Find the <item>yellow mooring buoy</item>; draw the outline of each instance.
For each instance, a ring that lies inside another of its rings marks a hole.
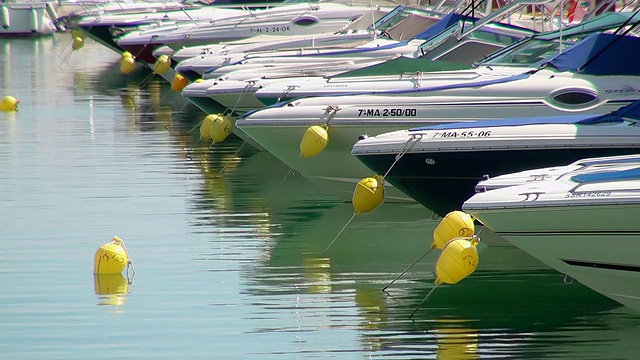
[[[171,65],[171,60],[168,55],[161,55],[154,64],[154,73],[160,74],[161,75],[168,71]]]
[[[119,63],[122,64],[123,60],[127,58],[134,58],[132,54],[130,52],[126,51],[124,51],[121,56]]]
[[[82,37],[76,36],[74,38],[73,36],[72,49],[75,51],[77,51],[83,48],[84,44],[84,40]]]
[[[442,251],[436,262],[435,268],[436,276],[435,285],[437,286],[443,283],[450,284],[455,284],[474,272],[477,267],[479,260],[477,245],[479,240],[476,236],[471,238],[459,238],[453,239],[446,243],[442,249]]]
[[[119,274],[126,268],[128,264],[132,264],[132,261],[129,256],[124,243],[119,237],[114,236],[111,242],[102,245],[96,252],[94,258],[94,274],[102,275],[111,274]]]
[[[197,79],[193,82],[195,83],[199,83],[204,82],[204,79],[200,78]]]
[[[431,248],[442,249],[447,242],[454,238],[467,237],[471,237],[475,232],[474,220],[470,215],[462,211],[455,210],[448,213],[440,222],[434,230],[433,235],[433,242]]]
[[[19,102],[15,97],[11,96],[5,96],[0,103],[0,111],[8,112],[13,111],[17,111]]]
[[[129,290],[130,282],[122,274],[118,273],[119,274],[94,274],[94,293],[99,296],[99,300],[98,305],[107,305],[118,306],[124,304],[127,295]]]
[[[217,115],[208,115],[213,117],[212,124],[211,122],[210,137],[214,144],[219,143],[223,141],[228,137],[231,132],[231,124],[230,117],[227,115],[215,114]]]
[[[135,70],[136,66],[135,62],[135,58],[132,56],[125,57],[123,56],[120,61],[120,69],[123,74],[129,74]]]
[[[176,73],[173,80],[171,84],[171,90],[175,92],[179,92],[183,90],[188,84],[189,82],[187,78],[180,74]]]
[[[72,29],[70,32],[72,38],[74,38],[78,37],[84,39],[86,38],[87,34],[83,31],[79,29]]]
[[[200,126],[200,139],[203,140],[207,140],[211,139],[211,130],[214,119],[216,115],[215,114],[211,114],[207,116],[206,116],[202,122]]]
[[[300,143],[300,157],[304,159],[316,156],[325,149],[329,142],[328,129],[327,125],[315,125],[310,127],[306,130]]]
[[[352,201],[356,214],[372,212],[383,203],[385,197],[384,186],[384,181],[381,175],[375,175],[372,177],[368,177],[361,180],[357,183],[353,194]]]

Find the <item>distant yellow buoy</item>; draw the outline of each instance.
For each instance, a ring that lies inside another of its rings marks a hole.
[[[300,157],[304,159],[316,156],[325,149],[329,142],[328,129],[326,125],[315,125],[310,127],[306,130],[300,143]]]
[[[436,276],[435,285],[437,286],[443,283],[450,284],[455,284],[474,272],[477,267],[479,260],[477,246],[479,239],[474,237],[469,239],[459,238],[451,240],[445,244],[440,255],[437,260],[435,268]]]
[[[84,41],[83,38],[79,37],[74,37],[73,39],[72,48],[73,50],[77,51],[81,49],[84,45]]]
[[[72,38],[80,37],[78,38],[85,39],[87,35],[84,31],[77,29],[73,29],[70,31]]]
[[[204,82],[204,79],[200,78],[197,79],[193,82],[195,83],[199,83]]]
[[[118,237],[114,236],[111,242],[102,245],[96,252],[94,258],[94,274],[102,275],[111,274],[120,274],[131,261],[122,240]]]
[[[120,69],[123,74],[128,74],[132,72],[136,69],[135,59],[132,57],[123,57],[121,60],[120,65]]]
[[[17,111],[19,102],[15,97],[11,96],[5,96],[0,103],[0,111],[8,112],[13,111]]]
[[[372,177],[368,177],[361,180],[357,183],[353,194],[352,201],[356,214],[372,212],[383,203],[385,197],[384,186],[384,179],[379,175],[375,175]]]
[[[180,74],[176,74],[171,84],[171,90],[175,92],[179,92],[183,90],[188,84],[189,82],[187,78]]]
[[[161,75],[168,71],[171,65],[171,60],[168,55],[161,55],[157,60],[154,65],[154,72]]]
[[[230,135],[231,131],[231,124],[230,117],[218,114],[219,115],[208,115],[213,117],[211,125],[210,133],[210,137],[214,143],[219,143],[223,141]]]
[[[440,222],[434,230],[433,235],[433,242],[431,246],[433,248],[442,249],[446,243],[452,239],[462,237],[471,237],[475,232],[474,220],[470,215],[462,211],[452,211],[447,214]]]

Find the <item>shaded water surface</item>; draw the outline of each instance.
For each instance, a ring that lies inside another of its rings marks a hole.
[[[410,315],[433,286],[434,252],[383,293],[381,289],[428,248],[435,225],[428,211],[416,205],[385,204],[373,213],[357,216],[325,254],[324,249],[354,212],[352,206],[315,191],[305,180],[291,173],[270,154],[256,150],[234,137],[212,147],[199,141],[197,127],[204,114],[170,91],[169,84],[141,69],[127,77],[119,74],[117,55],[92,42],[64,62],[71,42],[67,33],[39,39],[0,39],[0,95],[15,95],[21,102],[18,113],[0,113],[0,333],[1,359],[174,358],[257,359],[434,359],[526,358],[539,359],[633,359],[639,352],[640,316],[577,284],[565,284],[562,277],[513,248],[481,248],[479,270],[457,285],[438,287],[410,320]],[[124,239],[135,264],[136,276],[93,277],[92,272],[94,251],[116,235]]]

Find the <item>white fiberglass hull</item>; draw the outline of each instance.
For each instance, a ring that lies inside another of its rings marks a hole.
[[[512,117],[524,117],[565,115],[571,112],[552,106],[545,100],[545,96],[533,97],[524,92],[522,97],[508,96],[509,92],[493,93],[484,87],[480,90],[473,88],[464,97],[462,89],[450,91],[451,96],[400,96],[388,97],[364,95],[350,97],[344,96],[311,98],[292,101],[290,105],[266,108],[247,115],[236,122],[239,129],[302,175],[330,191],[352,188],[359,179],[373,174],[368,168],[351,155],[351,149],[362,135],[371,136],[398,130],[441,123]],[[326,149],[314,158],[299,160],[299,143],[308,126],[329,123],[329,143]],[[628,102],[601,102],[596,105],[582,110],[581,114],[600,114],[615,110]],[[524,84],[516,86],[527,86],[535,92],[535,84]],[[547,84],[554,82],[549,79],[545,79]],[[344,196],[347,192],[339,191]]]

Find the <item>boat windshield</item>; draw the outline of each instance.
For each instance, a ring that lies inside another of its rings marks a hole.
[[[559,39],[550,39],[531,38],[519,44],[512,46],[506,51],[501,51],[490,58],[477,64],[479,66],[523,66],[538,67],[552,57],[569,48],[586,36],[587,34],[562,39],[561,43]]]

